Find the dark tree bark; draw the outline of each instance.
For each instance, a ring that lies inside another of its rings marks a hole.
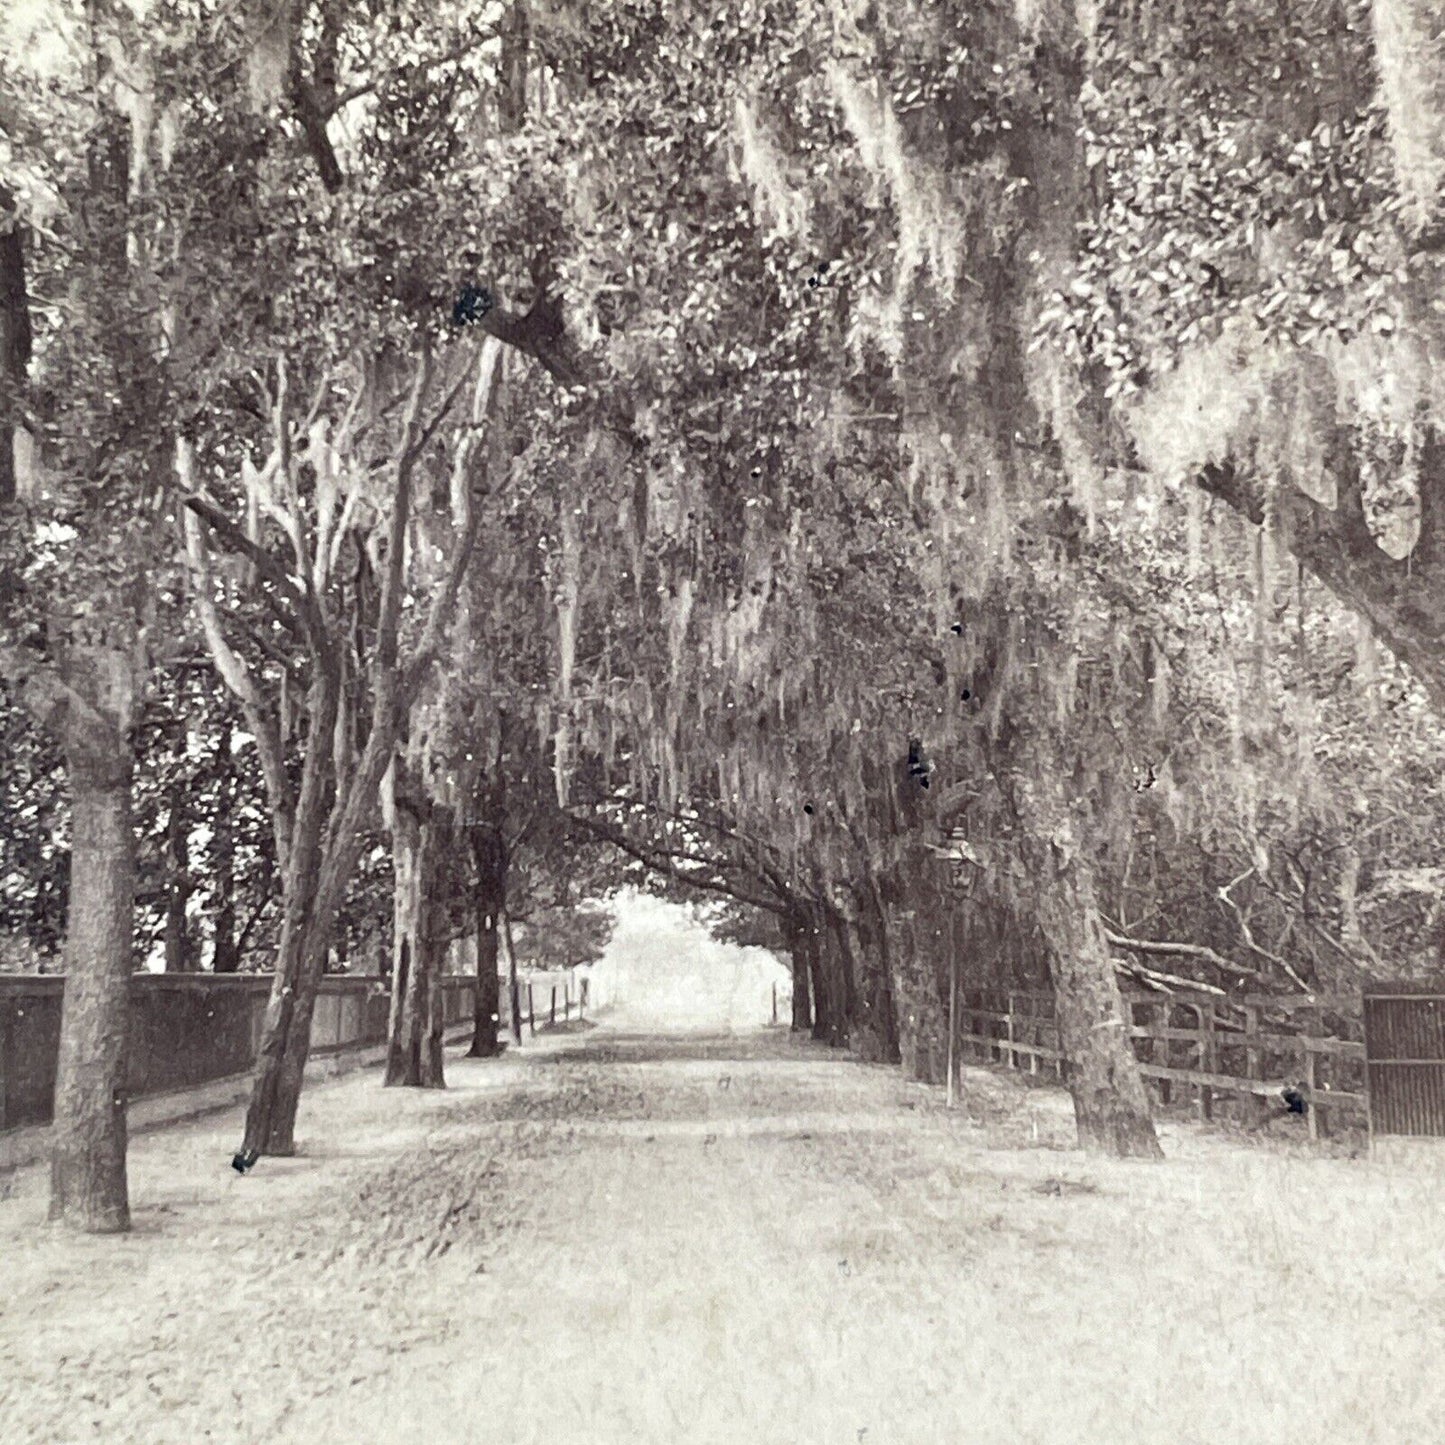
[[[164,940],[166,972],[186,972],[193,967],[194,953],[188,927],[187,908],[192,889],[189,853],[189,821],[185,806],[187,787],[182,783],[175,783],[170,790],[168,801],[166,915]]]
[[[14,462],[14,434],[31,356],[32,340],[22,228],[15,210],[16,198],[9,188],[0,184],[0,510],[14,502],[18,491]]]
[[[807,949],[803,941],[804,922],[790,912],[782,917],[781,922],[788,951],[792,980],[791,1033],[811,1031],[813,1024],[812,990]]]
[[[215,827],[213,891],[216,903],[213,921],[213,971],[219,975],[238,972],[240,960],[240,941],[237,936],[237,912],[235,896],[235,835],[232,812],[236,800],[235,777],[223,751],[217,777],[219,806]]]
[[[70,762],[72,833],[70,912],[65,949],[66,974],[54,1111],[49,1217],[98,1234],[129,1229],[125,1071],[129,984],[132,970],[135,856],[131,811],[132,762],[127,742],[117,729],[111,739],[115,749],[98,758],[89,747],[67,749]]]
[[[55,669],[0,650],[0,667],[21,704],[59,741],[66,756],[71,790],[72,823],[70,901],[64,956],[66,974],[54,1108],[50,1218],[96,1234],[129,1229],[126,1151],[125,1055],[129,986],[133,963],[136,867],[131,794],[134,763],[130,724],[136,685],[134,653],[105,644],[75,650]]]
[[[395,953],[385,1085],[444,1088],[442,977],[447,945],[446,906],[449,855],[456,838],[449,811],[412,790],[402,793],[403,781],[398,779],[392,827],[395,868]]]
[[[502,932],[505,941],[508,965],[508,986],[511,1029],[514,1043],[520,1047],[522,1041],[522,1033],[520,1007],[520,988],[515,950],[512,935],[510,918],[504,910],[502,917]]]
[[[527,121],[527,82],[530,59],[530,19],[527,0],[512,0],[500,27],[501,50],[498,94],[499,128],[506,134],[517,134]]]
[[[853,1049],[866,1061],[893,1063],[900,1062],[898,1030],[892,978],[892,969],[886,919],[875,881],[870,879],[859,900],[856,919],[841,921],[840,939],[853,962],[852,972],[857,979],[856,1015],[850,1036]]]
[[[499,828],[489,823],[479,823],[468,829],[473,868],[473,907],[476,925],[477,969],[473,1038],[467,1057],[493,1057],[501,1051],[498,1026],[500,1010],[500,985],[498,967],[500,950],[499,929],[502,911],[505,905],[507,864],[505,841]]]
[[[298,1002],[305,1003],[305,974],[315,955],[313,940],[331,771],[331,753],[339,701],[338,669],[318,659],[308,691],[307,710],[309,725],[302,780],[287,851],[287,875],[282,926],[274,977],[255,1065],[255,1083],[248,1109],[240,1161],[252,1161],[261,1154],[288,1155],[294,1152],[294,1108],[286,1110],[282,1068],[292,1028],[305,1026],[309,1037],[310,1007],[304,1009],[304,1022],[297,1016]],[[322,950],[322,961],[329,946],[329,938]]]
[[[849,943],[847,922],[835,907],[827,906],[821,910],[820,929],[821,953],[833,1003],[828,1039],[831,1047],[848,1047],[852,1045],[859,1014],[859,994],[856,961]]]
[[[813,1010],[812,1037],[833,1047],[845,1047],[849,1041],[851,979],[847,957],[838,935],[839,920],[827,906],[820,903],[809,903],[806,908],[805,922],[800,934],[800,943],[810,979]]]

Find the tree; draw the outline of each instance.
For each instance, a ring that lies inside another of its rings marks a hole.
[[[148,668],[149,630],[156,617],[157,459],[163,447],[152,419],[164,416],[162,347],[148,304],[152,258],[144,240],[146,136],[134,134],[125,119],[127,26],[118,17],[96,14],[86,47],[50,86],[34,86],[25,101],[46,109],[23,116],[18,133],[34,144],[53,125],[79,140],[74,149],[27,150],[24,167],[57,206],[53,248],[25,253],[25,214],[7,214],[3,280],[4,408],[0,446],[7,454],[0,482],[6,632],[0,640],[0,672],[12,696],[56,742],[66,761],[71,837],[65,992],[56,1092],[50,1216],[95,1233],[128,1229],[124,1056],[128,990],[134,937],[135,843],[132,821],[133,729]],[[53,285],[69,294],[65,326],[34,325],[36,289]],[[42,463],[21,478],[11,463],[38,439]]]

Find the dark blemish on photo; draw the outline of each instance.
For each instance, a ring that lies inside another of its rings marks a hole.
[[[908,775],[915,779],[921,787],[927,789],[930,785],[930,766],[923,754],[921,739],[911,738],[908,747]]]
[[[466,284],[461,290],[452,310],[452,323],[459,327],[467,324],[479,322],[493,309],[494,303],[491,293],[487,288]]]

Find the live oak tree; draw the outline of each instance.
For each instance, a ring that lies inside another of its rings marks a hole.
[[[452,373],[442,387],[426,341],[418,354],[370,371],[361,365],[321,379],[313,416],[335,391],[339,425],[295,435],[284,366],[279,368],[270,454],[259,468],[245,465],[242,479],[258,526],[252,531],[201,492],[186,448],[179,452],[190,552],[203,624],[218,670],[238,697],[262,749],[284,879],[285,915],[246,1129],[238,1159],[247,1167],[262,1153],[291,1153],[316,991],[334,936],[337,916],[401,730],[440,652],[480,523],[472,494],[476,434],[457,439],[448,456],[461,526],[451,541],[445,568],[415,636],[403,636],[407,549],[413,505],[429,447],[463,390],[485,395],[485,376],[472,354],[453,353]],[[299,786],[292,793],[279,750],[281,693],[266,697],[225,634],[216,601],[206,531],[250,565],[288,633],[306,650],[305,757]],[[384,490],[368,495],[371,466],[361,460],[361,449],[387,448]],[[353,630],[365,605],[354,589],[375,588],[369,638]],[[260,527],[265,515],[291,554],[284,564]],[[360,572],[343,583],[342,562],[347,546],[359,552]],[[399,398],[388,383],[394,376],[405,386]],[[401,414],[388,425],[384,412],[395,405]],[[368,558],[365,532],[372,531],[374,552]]]
[[[165,337],[151,307],[156,276],[150,244],[147,177],[155,161],[148,136],[128,123],[127,22],[98,7],[90,28],[43,84],[28,85],[10,133],[10,162],[27,180],[26,202],[7,218],[4,268],[5,465],[0,493],[5,631],[0,640],[0,667],[12,697],[53,737],[65,759],[70,839],[65,990],[56,1094],[50,1209],[52,1217],[94,1232],[117,1232],[130,1226],[125,1159],[125,1024],[133,947],[136,861],[132,808],[135,726],[153,649],[151,631],[160,610],[154,560],[164,512],[158,463],[165,450]],[[50,126],[76,139],[74,146],[46,147]]]

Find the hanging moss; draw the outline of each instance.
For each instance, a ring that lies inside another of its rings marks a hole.
[[[1442,194],[1445,190],[1445,29],[1436,0],[1374,0],[1370,7],[1381,95],[1389,120],[1390,134],[1406,223],[1417,233],[1429,233],[1441,223]]]
[[[810,230],[810,203],[807,191],[796,183],[786,160],[767,135],[759,119],[757,98],[739,95],[734,102],[732,121],[736,163],[741,176],[749,185],[757,211],[771,232],[770,239],[784,241],[806,254],[806,239]]]

